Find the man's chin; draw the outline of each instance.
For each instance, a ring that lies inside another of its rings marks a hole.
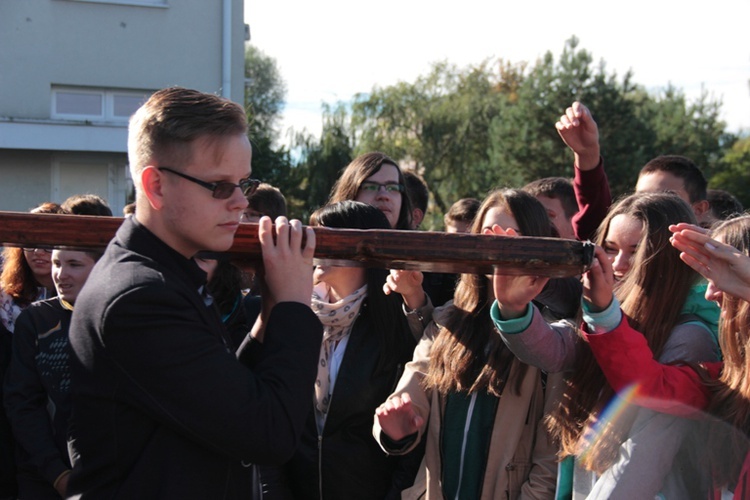
[[[210,243],[206,249],[206,251],[215,252],[226,252],[232,247],[234,240],[233,234],[231,238],[217,238],[210,242]]]

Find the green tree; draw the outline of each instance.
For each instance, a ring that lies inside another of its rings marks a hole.
[[[704,90],[699,98],[693,102],[688,102],[683,92],[670,84],[665,89],[646,99],[638,109],[638,114],[643,121],[647,122],[654,136],[650,151],[651,157],[661,154],[679,154],[690,158],[702,169],[709,179],[717,170],[727,142],[731,140],[724,132],[726,124],[719,119],[721,102],[709,99],[708,93]]]
[[[532,65],[499,60],[495,66],[487,62],[461,69],[446,62],[435,63],[427,75],[418,77],[413,83],[402,82],[386,87],[374,87],[370,93],[356,95],[352,101],[350,130],[343,130],[348,111],[337,117],[337,132],[326,139],[340,145],[347,139],[354,147],[353,155],[378,149],[400,161],[403,166],[417,170],[427,181],[440,217],[456,199],[467,196],[482,197],[492,188],[503,186],[519,187],[534,179],[551,176],[572,176],[572,156],[559,137],[553,124],[575,100],[587,104],[599,126],[601,146],[610,185],[615,196],[632,191],[639,171],[648,160],[660,154],[681,154],[690,157],[705,169],[708,175],[732,169],[733,160],[721,161],[725,151],[736,139],[724,132],[725,124],[718,119],[721,102],[710,99],[706,93],[694,102],[689,102],[681,91],[670,86],[654,95],[635,83],[631,71],[621,76],[607,72],[604,60],[595,64],[590,53],[580,48],[578,38],[572,36],[557,59],[550,51]],[[307,143],[307,161],[311,169],[324,146]],[[434,209],[428,217],[435,221]],[[310,200],[321,199],[316,193]],[[311,176],[307,184],[313,188]]]
[[[246,49],[245,58],[245,106],[248,117],[248,133],[253,149],[253,175],[280,189],[287,199],[290,208],[300,204],[300,185],[304,179],[303,172],[294,167],[290,152],[286,147],[276,144],[279,135],[278,126],[285,103],[286,85],[279,71],[275,60],[250,44]]]
[[[709,184],[711,188],[723,189],[731,193],[739,199],[745,208],[750,207],[750,137],[746,137],[737,140],[727,152],[720,163],[720,172],[715,175],[710,179]]]
[[[644,155],[633,148],[633,144],[642,144],[649,135],[635,118],[636,101],[632,98],[636,88],[631,82],[632,75],[628,73],[619,81],[616,74],[607,74],[605,64],[601,61],[596,68],[592,66],[593,57],[586,51],[578,48],[578,40],[573,36],[566,44],[557,62],[551,52],[546,53],[523,77],[514,98],[504,100],[504,110],[491,126],[489,153],[490,163],[496,170],[494,184],[519,187],[535,179],[552,176],[572,176],[572,153],[565,147],[554,128],[554,124],[569,106],[578,99],[589,107],[600,128],[600,138],[603,154],[607,159],[606,168],[612,185],[624,184],[634,180],[633,161],[639,162]]]
[[[356,153],[378,150],[403,161],[423,175],[441,212],[445,211],[452,202],[463,196],[473,195],[484,183],[484,173],[480,167],[487,164],[486,157],[489,123],[498,112],[497,89],[487,63],[461,70],[446,63],[436,63],[428,75],[417,79],[413,84],[403,82],[387,88],[375,88],[370,94],[354,96],[352,124],[357,142]]]
[[[554,124],[564,110],[575,100],[583,100],[597,114],[610,117],[611,128],[602,130],[602,144],[605,151],[621,152],[628,145],[627,158],[633,159],[633,144],[642,144],[650,132],[635,119],[636,102],[630,97],[636,90],[628,73],[620,82],[615,75],[607,75],[603,63],[593,69],[591,54],[578,48],[578,40],[574,37],[567,42],[558,62],[549,52],[531,68],[525,63],[512,63],[500,59],[495,70],[487,62],[462,70],[444,62],[434,65],[432,71],[412,84],[404,82],[385,88],[375,88],[370,94],[356,96],[353,105],[353,120],[358,152],[379,149],[416,167],[428,182],[438,209],[443,213],[454,200],[466,196],[482,196],[490,189],[501,186],[520,186],[536,178],[572,174],[571,156],[557,135]],[[614,169],[611,174],[615,180],[632,181],[642,162],[622,171]],[[613,154],[614,165],[620,164],[618,154]]]
[[[275,60],[252,45],[248,45],[245,54],[245,107],[248,117],[251,134],[255,136],[267,136],[273,140],[278,138],[277,126],[285,104],[286,90],[286,84],[281,75]]]
[[[297,147],[301,155],[296,168],[306,177],[300,185],[300,200],[304,201],[295,213],[306,221],[312,211],[326,203],[333,185],[338,178],[341,171],[353,158],[352,142],[348,131],[347,120],[349,116],[345,105],[340,103],[334,107],[323,105],[323,120],[321,136],[319,140],[306,133],[298,134],[296,141]]]

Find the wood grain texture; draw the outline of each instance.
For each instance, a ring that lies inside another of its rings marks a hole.
[[[592,264],[594,246],[590,242],[534,237],[512,237],[417,231],[337,229],[315,227],[316,241],[315,264],[379,267],[393,269],[407,269],[436,272],[489,274],[493,272],[518,275],[525,274],[555,277],[580,275]],[[105,247],[122,222],[123,218],[5,212],[0,212],[0,245],[11,246],[52,248],[62,246],[81,249]],[[242,267],[251,267],[262,258],[256,224],[243,224],[237,232],[233,246],[228,252],[232,260]]]

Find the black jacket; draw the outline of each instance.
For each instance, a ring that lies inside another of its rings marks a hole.
[[[0,498],[15,498],[17,493],[16,472],[16,467],[14,453],[15,442],[12,436],[10,424],[5,412],[4,406],[0,404]],[[6,370],[10,363],[11,354],[12,334],[0,323],[0,401],[3,397],[3,382],[5,378]]]
[[[61,473],[70,468],[66,441],[70,412],[70,379],[68,355],[68,336],[72,311],[69,307],[64,307],[58,297],[33,303],[20,314],[16,322],[13,337],[13,355],[10,366],[6,374],[4,402],[18,447],[18,461],[19,475],[29,480],[39,482],[38,488],[46,487],[48,497],[59,498],[52,485]],[[20,495],[30,495],[22,487]],[[34,495],[41,496],[43,492],[37,491]]]
[[[323,327],[307,305],[296,303],[279,303],[271,313],[260,362],[251,369],[236,360],[215,306],[207,306],[198,290],[205,285],[205,275],[193,261],[184,258],[131,218],[126,220],[94,269],[76,302],[70,332],[73,408],[71,432],[74,467],[68,493],[82,493],[84,498],[164,498],[199,499],[250,498],[252,485],[251,462],[277,464],[288,461],[297,445],[311,397]]]
[[[389,496],[396,498],[401,490],[412,485],[423,449],[404,457],[389,457],[382,451],[371,433],[375,409],[386,400],[395,388],[405,365],[411,359],[416,342],[406,328],[405,333],[410,340],[386,370],[377,372],[376,368],[383,344],[379,337],[368,331],[371,312],[365,302],[352,330],[336,380],[319,448],[318,433],[312,397],[308,399],[309,413],[299,448],[292,459],[283,469],[294,499],[383,499]]]

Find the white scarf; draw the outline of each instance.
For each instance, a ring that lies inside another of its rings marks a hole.
[[[322,282],[313,288],[312,301],[312,308],[325,328],[321,347],[317,378],[315,384],[315,406],[323,414],[327,413],[331,397],[331,383],[329,367],[329,363],[336,345],[351,332],[354,323],[359,313],[363,300],[367,294],[367,283],[363,286],[348,296],[333,303],[329,303],[330,290],[326,284]]]

